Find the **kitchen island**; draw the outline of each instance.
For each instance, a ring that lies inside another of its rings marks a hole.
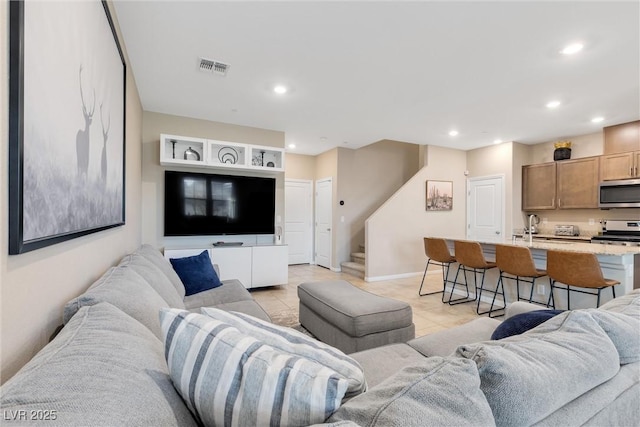
[[[488,242],[480,241],[485,257],[489,260],[495,260],[495,244],[501,244],[519,246],[524,246],[530,248],[537,269],[546,269],[546,254],[548,250],[570,251],[595,254],[600,263],[604,277],[621,281],[614,289],[617,296],[623,295],[636,288],[640,288],[640,247],[622,246],[571,240],[538,240],[534,237],[531,243],[528,238],[522,239]],[[571,296],[571,309],[595,307],[596,300],[594,296],[586,295],[573,292]],[[550,286],[548,278],[537,279],[533,295],[534,300],[542,302],[549,298]],[[504,285],[507,303],[514,302],[517,298],[515,280],[506,279]],[[499,274],[498,268],[488,270],[485,280],[485,288],[494,289],[497,283]],[[556,290],[554,296],[557,309],[566,309],[566,291]],[[521,297],[528,294],[531,285],[527,283],[521,283]],[[611,290],[604,290],[602,294],[602,303],[612,299]],[[452,255],[454,252],[454,239],[446,239]],[[450,270],[449,277],[453,281],[457,268],[454,264]],[[473,284],[472,274],[468,274],[471,293]],[[458,278],[458,283],[464,280],[461,273]],[[483,297],[483,302],[490,302],[490,298]],[[457,286],[456,295],[461,287]]]

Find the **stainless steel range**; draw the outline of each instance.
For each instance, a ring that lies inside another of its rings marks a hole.
[[[592,237],[591,242],[596,243],[632,246],[640,246],[640,220],[603,220],[603,231],[602,235]]]

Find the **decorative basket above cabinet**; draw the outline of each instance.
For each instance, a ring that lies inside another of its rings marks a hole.
[[[273,147],[188,137],[160,134],[160,164],[166,166],[181,166],[258,171],[273,173],[284,172],[284,149]]]

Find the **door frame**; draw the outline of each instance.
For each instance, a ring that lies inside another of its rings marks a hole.
[[[333,255],[333,206],[333,177],[326,177],[315,181],[315,185],[314,190],[315,190],[314,205],[314,249],[312,258],[314,264],[318,265],[316,260],[318,239],[317,237],[318,229],[318,225],[317,221],[318,215],[318,187],[320,183],[328,182],[330,184],[331,194],[331,199],[329,202],[330,210],[329,208],[330,221],[329,221],[331,229],[329,235],[329,252],[328,256],[329,260],[329,269],[333,271],[332,255]]]
[[[311,202],[308,214],[309,220],[310,218],[310,223],[307,231],[308,235],[307,249],[309,250],[309,264],[314,264],[315,262],[314,256],[315,240],[315,202],[314,191],[315,189],[313,180],[295,179],[285,179],[285,200],[286,198],[286,187],[288,182],[308,184],[309,186],[311,198]],[[286,237],[286,226],[287,220],[285,215],[285,227],[284,234]],[[287,244],[289,243],[285,241]]]
[[[472,182],[481,181],[492,179],[500,179],[502,188],[501,206],[502,218],[501,228],[500,232],[503,240],[505,239],[506,221],[506,174],[494,174],[490,175],[467,178],[466,183],[466,219],[465,238],[470,239],[469,232],[470,234],[471,218],[471,202],[470,204],[471,194],[470,188]]]

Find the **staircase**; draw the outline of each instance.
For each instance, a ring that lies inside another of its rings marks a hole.
[[[347,274],[364,279],[365,275],[365,249],[364,245],[360,245],[360,252],[351,253],[351,261],[341,263],[341,271]]]

